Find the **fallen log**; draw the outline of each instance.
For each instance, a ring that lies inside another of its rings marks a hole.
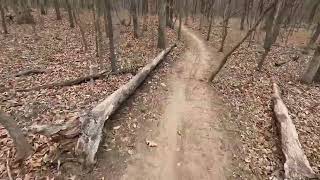
[[[13,118],[12,118],[6,114],[4,112],[0,111],[0,122],[8,132],[10,136],[13,140],[14,144],[16,148],[16,161],[20,161],[26,158],[30,155],[32,154],[32,148],[30,144],[27,141],[25,137],[17,125]]]
[[[45,89],[49,89],[57,87],[61,87],[77,85],[83,83],[84,83],[91,80],[91,79],[94,80],[104,77],[107,72],[109,72],[107,75],[107,76],[110,75],[110,72],[105,70],[97,74],[91,75],[86,76],[74,79],[67,80],[62,82],[57,82],[50,84],[43,85],[31,88],[25,89],[18,89],[15,91],[20,92],[26,92],[36,90]]]
[[[76,153],[79,155],[83,155],[85,159],[85,164],[90,166],[95,163],[95,155],[98,149],[101,140],[102,134],[102,130],[104,126],[105,122],[119,107],[136,89],[145,79],[149,74],[166,56],[176,45],[172,45],[172,46],[166,49],[159,54],[152,62],[148,64],[136,75],[126,84],[122,86],[116,91],[99,104],[94,108],[89,113],[82,117],[80,119],[82,126],[82,132],[78,140],[76,147]]]
[[[45,70],[39,69],[28,69],[30,70],[25,70],[18,73],[14,75],[15,77],[26,76],[36,74],[42,74],[46,72]]]
[[[276,118],[279,125],[281,136],[282,151],[285,157],[284,172],[285,170],[285,179],[296,179],[315,178],[317,177],[315,173],[310,166],[309,162],[303,150],[299,141],[298,134],[294,125],[291,118],[290,118],[288,110],[281,98],[280,90],[277,84],[273,83],[273,90],[274,92],[272,97],[274,108],[274,113]]]

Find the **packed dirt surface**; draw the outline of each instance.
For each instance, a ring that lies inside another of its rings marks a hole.
[[[232,174],[226,170],[230,162],[232,156],[230,138],[226,137],[226,134],[221,126],[221,119],[226,113],[226,109],[215,90],[205,81],[210,71],[219,64],[218,59],[212,56],[205,43],[196,35],[186,28],[182,28],[187,42],[187,49],[181,59],[174,66],[174,73],[167,78],[168,87],[168,96],[162,116],[157,128],[149,131],[153,135],[143,134],[138,140],[136,153],[132,158],[124,174],[121,179],[221,179],[226,179]],[[145,143],[150,141],[155,147],[150,147]],[[145,139],[149,137],[153,139]]]

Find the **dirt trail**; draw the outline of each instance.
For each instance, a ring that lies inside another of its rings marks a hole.
[[[121,179],[153,179],[167,179],[171,180],[180,179],[205,179],[212,180],[217,179],[222,180],[227,178],[230,172],[227,171],[231,156],[228,139],[222,129],[218,130],[221,123],[221,118],[225,112],[225,108],[214,89],[205,81],[208,76],[209,69],[218,65],[216,54],[212,54],[213,50],[209,50],[204,41],[187,28],[183,28],[183,32],[187,42],[187,49],[180,61],[177,62],[174,68],[174,73],[170,75],[167,81],[169,92],[165,109],[158,127],[152,131],[157,134],[151,140],[156,142],[158,146],[154,148],[147,148],[145,142],[141,141],[137,146],[137,151],[133,159],[129,164],[125,174]],[[148,138],[148,135],[143,136]]]

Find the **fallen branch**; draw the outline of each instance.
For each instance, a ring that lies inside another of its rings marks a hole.
[[[81,135],[78,140],[76,148],[76,152],[80,155],[84,155],[86,165],[91,165],[95,163],[95,155],[98,149],[101,140],[102,132],[105,122],[120,106],[136,89],[145,79],[149,74],[166,56],[176,45],[172,45],[172,46],[161,52],[152,62],[147,65],[136,75],[126,84],[122,86],[116,91],[103,101],[99,104],[90,112],[84,117],[81,117],[80,120],[82,124],[82,131]]]
[[[26,92],[36,90],[45,89],[49,89],[57,87],[61,87],[77,85],[83,83],[84,83],[91,80],[91,79],[94,80],[104,77],[104,76],[108,71],[106,71],[106,70],[94,75],[90,75],[82,77],[75,79],[68,80],[61,82],[56,82],[51,84],[43,85],[31,88],[25,89],[18,89],[15,91],[20,92]],[[108,76],[110,73],[109,71]]]
[[[39,69],[32,69],[28,70],[25,70],[20,72],[16,74],[15,73],[15,77],[26,76],[36,74],[41,74],[47,72],[45,70]]]
[[[292,61],[296,61],[301,57],[297,56],[293,56],[291,59],[283,62],[275,62],[274,66],[277,67],[279,67],[283,65]]]
[[[275,5],[275,3],[273,3],[266,9],[257,21],[248,31],[244,37],[243,37],[241,41],[236,44],[223,58],[218,68],[213,71],[209,77],[208,81],[211,82],[212,82],[215,77],[220,71],[226,63],[228,59],[232,54],[235,50],[237,50],[240,46],[255,30],[260,23],[264,17]]]
[[[272,97],[274,108],[274,113],[278,122],[280,126],[282,149],[283,153],[285,156],[286,161],[284,165],[285,179],[299,179],[312,178],[316,178],[316,175],[310,166],[309,162],[303,150],[299,141],[297,132],[292,120],[289,115],[288,110],[281,98],[281,94],[278,85],[274,83],[273,86],[273,90],[274,92]]]
[[[6,114],[4,112],[0,111],[0,122],[8,132],[11,138],[12,138],[16,148],[16,161],[20,161],[28,157],[32,152],[32,148],[30,144],[29,144],[21,131],[18,127],[15,121],[10,117]]]

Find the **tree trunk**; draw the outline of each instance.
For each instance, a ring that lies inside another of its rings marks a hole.
[[[68,14],[70,27],[73,28],[75,27],[73,19],[72,10],[71,3],[70,5],[70,0],[66,0],[66,3]]]
[[[14,119],[10,117],[6,114],[4,112],[0,111],[0,122],[8,132],[11,137],[12,138],[16,148],[16,160],[19,161],[20,161],[28,157],[32,152],[32,148],[30,144],[29,144],[21,131],[17,125]]]
[[[59,4],[58,0],[54,0],[53,3],[54,3],[54,7],[56,14],[56,18],[57,20],[61,20],[63,18],[61,16]]]
[[[131,3],[131,13],[133,20],[133,27],[134,37],[137,38],[138,38],[138,22],[137,11],[136,4],[136,0],[132,0]]]
[[[242,13],[240,26],[240,30],[244,30],[244,26],[245,18],[247,14],[247,8],[248,0],[244,0],[244,8]]]
[[[95,163],[95,155],[99,147],[102,135],[102,131],[105,123],[110,117],[120,106],[140,85],[150,73],[165,57],[175,46],[175,44],[160,53],[152,62],[147,65],[136,75],[126,84],[122,86],[116,91],[95,107],[87,116],[82,119],[82,131],[81,135],[78,140],[77,144],[76,149],[77,154],[83,154],[86,158],[85,163],[90,166]]]
[[[178,3],[179,13],[179,20],[178,35],[178,40],[181,40],[181,34],[182,20],[182,8],[183,2],[182,4],[183,1],[182,0],[178,0],[179,4]]]
[[[188,16],[189,10],[189,2],[188,4],[189,0],[185,0],[185,9],[184,7],[185,11],[185,23],[183,24],[187,25],[188,23],[188,18],[189,14]]]
[[[214,22],[214,15],[212,12],[210,19],[209,27],[206,40],[209,41],[210,40],[210,36],[212,29],[212,25]]]
[[[308,42],[307,49],[308,49],[313,46],[320,34],[320,22],[317,23],[316,31],[315,31],[310,39],[309,44]]]
[[[318,70],[319,70],[320,64],[320,47],[318,44],[317,46],[312,59],[309,64],[307,69],[302,77],[301,81],[305,83],[312,83],[316,75]]]
[[[228,28],[229,20],[231,13],[231,0],[228,0],[227,3],[224,14],[223,22],[222,33],[222,38],[220,47],[218,52],[223,52],[225,42],[226,36],[227,38]]]
[[[309,25],[311,25],[313,20],[316,13],[316,11],[319,5],[320,5],[320,1],[318,0],[313,2],[315,2],[315,3],[312,8],[309,16],[308,21]]]
[[[40,11],[41,15],[46,15],[46,11],[44,7],[44,1],[42,0],[40,0]]]
[[[0,10],[2,22],[2,26],[4,33],[4,34],[8,34],[8,33],[5,17],[4,8],[2,6],[3,0],[1,0],[0,3]]]
[[[111,68],[113,73],[117,72],[117,68],[116,61],[115,51],[113,35],[113,28],[111,12],[111,7],[110,0],[105,0],[105,7],[107,22],[107,32],[109,39],[109,46],[110,54]]]
[[[148,0],[143,0],[143,6],[142,4],[143,8],[143,17],[144,15],[143,20],[143,31],[146,31],[147,30],[147,26],[148,12]]]
[[[165,0],[159,0],[159,12],[158,17],[159,21],[158,30],[158,43],[157,47],[161,49],[165,49],[166,45],[166,35],[165,31],[166,21],[166,14],[165,9],[166,11],[166,5]]]
[[[284,165],[285,177],[284,179],[298,179],[313,178],[317,178],[314,172],[310,166],[309,162],[305,154],[299,141],[298,134],[290,116],[287,108],[281,98],[280,90],[277,84],[273,83],[273,90],[274,92],[272,97],[273,103],[274,108],[273,108],[275,116],[279,125],[280,132],[281,136],[281,140],[282,150],[286,160]]]

